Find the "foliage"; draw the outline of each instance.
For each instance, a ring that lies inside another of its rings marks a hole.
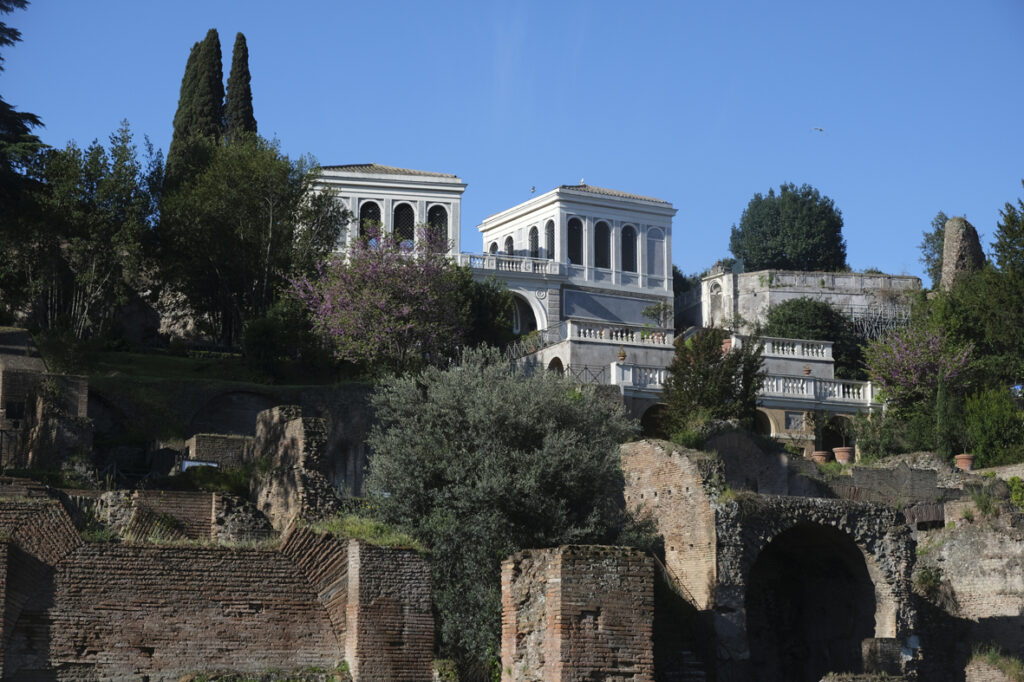
[[[833,341],[833,354],[836,377],[850,379],[865,379],[862,345],[867,341],[855,331],[852,321],[828,302],[803,297],[784,301],[769,310],[762,334],[766,336],[815,340]]]
[[[253,111],[251,85],[251,79],[248,64],[248,51],[245,37],[240,31],[236,36],[232,56],[232,64],[227,83],[225,102],[225,131],[228,137],[232,139],[239,135],[249,133],[254,135],[257,131],[257,125]]]
[[[675,355],[669,368],[663,396],[666,405],[667,433],[675,433],[690,430],[709,420],[739,419],[741,423],[752,424],[756,408],[757,393],[763,384],[765,373],[762,367],[763,348],[756,337],[750,337],[738,348],[723,351],[723,344],[728,337],[726,331],[716,328],[704,328],[685,341],[677,343]]]
[[[153,482],[153,487],[159,489],[185,491],[223,492],[244,498],[249,498],[250,481],[252,474],[251,467],[222,468],[213,466],[194,466],[177,475],[165,477]]]
[[[317,277],[300,278],[295,285],[295,293],[309,309],[314,329],[328,339],[339,359],[361,363],[372,371],[411,371],[425,364],[443,365],[453,357],[462,343],[468,327],[469,303],[464,293],[465,274],[441,251],[431,247],[423,229],[414,246],[401,243],[390,234],[382,234],[372,226],[367,237],[352,240],[347,256],[336,256],[321,267]]]
[[[34,213],[20,224],[21,233],[10,249],[7,267],[8,297],[32,309],[34,323],[45,329],[66,329],[75,339],[84,339],[107,330],[118,307],[126,302],[131,284],[143,269],[143,245],[155,219],[154,184],[160,182],[162,162],[146,141],[150,156],[145,167],[140,161],[127,120],[109,138],[109,149],[96,141],[84,150],[71,143],[64,149],[47,148],[34,157],[27,173],[35,182],[33,194]]]
[[[445,369],[426,367],[420,375],[389,378],[379,386],[372,401],[378,421],[367,441],[375,454],[365,488],[373,495],[379,518],[410,533],[433,551],[432,566],[442,654],[456,659],[463,671],[497,653],[500,619],[499,570],[502,559],[521,549],[549,547],[567,543],[613,543],[627,515],[614,503],[623,486],[617,446],[636,431],[619,402],[602,396],[593,385],[578,385],[552,371],[526,375],[510,366],[496,349],[470,349],[463,352],[461,364]]]
[[[317,532],[327,533],[336,537],[357,539],[376,546],[394,548],[412,549],[420,553],[426,553],[425,547],[412,536],[378,520],[359,516],[352,514],[346,514],[329,518],[310,523],[309,528]]]
[[[959,345],[948,341],[943,334],[920,325],[916,325],[894,331],[881,339],[871,341],[864,352],[871,380],[879,385],[887,401],[895,408],[908,408],[921,403],[928,405],[933,404],[941,381],[952,392],[961,391],[967,380],[965,372],[974,344]]]
[[[1024,414],[1011,395],[1009,390],[1004,387],[979,391],[967,398],[965,408],[966,429],[971,453],[977,456],[977,467],[987,467],[1024,461]]]
[[[207,166],[172,192],[164,194],[159,232],[164,280],[182,292],[192,308],[214,320],[220,330],[220,341],[227,346],[236,341],[247,320],[264,316],[287,285],[288,277],[312,268],[312,263],[325,257],[334,248],[348,219],[345,211],[330,194],[311,192],[318,169],[312,159],[291,160],[280,151],[279,144],[254,135],[238,135],[228,144],[206,143],[210,159]]]
[[[217,30],[211,28],[203,40],[194,44],[190,52],[181,84],[177,110],[174,117],[172,138],[169,147],[167,161],[168,190],[173,190],[181,183],[202,170],[208,160],[209,146],[221,140],[224,124],[224,93],[221,48]]]
[[[914,575],[914,586],[921,595],[933,601],[937,597],[942,585],[942,581],[943,577],[941,568],[925,566],[916,571]]]
[[[993,494],[991,484],[970,486],[969,491],[970,498],[977,509],[985,518],[996,516],[999,511],[999,499]]]
[[[501,348],[509,344],[515,337],[512,320],[514,303],[512,295],[503,281],[491,277],[479,282],[473,279],[472,272],[469,268],[460,268],[457,273],[459,288],[468,300],[468,324],[465,340],[466,344],[473,347],[484,345]]]
[[[922,256],[918,259],[925,266],[925,270],[931,281],[931,288],[937,289],[941,280],[944,243],[944,227],[949,218],[940,210],[932,220],[930,230],[923,232],[923,237],[919,246]]]
[[[1011,682],[1024,682],[1024,663],[1019,659],[1005,654],[996,645],[976,646],[973,651],[970,663],[980,661],[998,669]]]
[[[643,308],[642,315],[651,320],[658,328],[669,328],[673,326],[673,322],[674,308],[671,302],[662,301]]]
[[[778,194],[771,188],[767,195],[755,194],[742,214],[739,226],[733,226],[730,238],[730,249],[734,256],[743,262],[746,271],[770,269],[839,271],[846,268],[846,245],[841,233],[843,222],[841,214],[829,197],[820,194],[818,190],[806,184],[798,187],[790,183],[781,185]]]
[[[995,240],[992,244],[993,256],[996,264],[1002,272],[1018,280],[1024,276],[1024,200],[1018,199],[1016,207],[1008,201],[1000,212],[1000,218],[995,234]]]
[[[1020,477],[1014,476],[1006,481],[1008,487],[1010,492],[1010,500],[1016,509],[1020,510],[1024,510],[1024,482]]]
[[[946,381],[940,379],[935,399],[935,432],[936,452],[942,458],[948,460],[966,449],[966,432],[963,411],[963,400],[961,394],[950,389]]]
[[[679,267],[673,264],[672,272],[673,290],[673,294],[677,295],[700,287],[701,278],[699,274],[687,275],[680,270]]]

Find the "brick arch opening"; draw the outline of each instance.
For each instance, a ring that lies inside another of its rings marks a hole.
[[[746,623],[751,669],[758,671],[758,680],[770,681],[815,682],[828,672],[862,672],[862,641],[879,635],[879,627],[888,628],[877,619],[889,620],[884,596],[876,586],[884,581],[878,571],[870,570],[871,561],[849,535],[833,527],[807,522],[800,522],[775,536],[762,550],[749,571],[745,599]]]
[[[669,436],[666,431],[665,426],[665,418],[667,410],[667,406],[662,403],[658,403],[647,408],[641,416],[640,421],[642,437],[647,438],[658,438],[667,439]]]

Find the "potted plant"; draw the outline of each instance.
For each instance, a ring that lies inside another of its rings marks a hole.
[[[819,464],[824,464],[833,458],[833,452],[823,449],[824,431],[829,416],[826,412],[819,410],[815,410],[807,413],[807,421],[812,430],[814,439],[814,450],[811,454],[812,461]]]
[[[618,351],[618,361],[621,363],[625,362],[627,355],[624,346],[620,345]]]
[[[854,453],[854,447],[848,445],[848,441],[851,435],[853,425],[852,420],[845,418],[838,418],[833,421],[835,430],[842,440],[842,446],[837,446],[832,449],[837,462],[844,464],[850,463],[853,459]]]

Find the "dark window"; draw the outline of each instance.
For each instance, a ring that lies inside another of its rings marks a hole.
[[[637,251],[636,230],[631,226],[628,225],[623,228],[621,236],[621,251],[622,263],[621,270],[627,272],[637,272]]]
[[[531,258],[539,258],[539,237],[537,227],[531,227],[529,234],[529,254]]]
[[[8,420],[22,420],[25,416],[25,402],[21,401],[10,401],[5,404],[5,415]]]
[[[514,256],[514,246],[513,237],[509,236],[505,238],[504,245],[504,253],[509,256]]]
[[[611,269],[611,234],[609,225],[603,221],[599,221],[595,227],[595,267],[607,269]]]
[[[359,225],[359,236],[366,236],[367,226],[379,227],[381,222],[381,211],[379,205],[374,202],[365,202],[360,206]]]
[[[440,251],[446,251],[448,248],[448,215],[446,209],[442,206],[432,206],[428,212],[428,222],[430,234],[429,237],[433,250]]]
[[[549,259],[554,259],[555,253],[555,230],[553,221],[547,221],[545,228],[545,256]]]
[[[492,242],[489,248],[489,253],[493,255],[498,253],[498,246],[497,242]]]
[[[412,207],[408,204],[403,203],[395,206],[393,214],[394,215],[393,224],[394,236],[397,241],[407,247],[411,247],[413,243],[415,234],[415,216]]]
[[[570,264],[579,265],[583,265],[583,231],[582,222],[577,218],[571,218],[568,223],[568,259]]]

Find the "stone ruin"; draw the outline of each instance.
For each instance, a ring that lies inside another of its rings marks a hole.
[[[941,285],[946,290],[950,290],[954,286],[955,282],[965,275],[978,270],[984,266],[985,259],[976,229],[963,217],[950,218],[945,224],[942,260]]]

